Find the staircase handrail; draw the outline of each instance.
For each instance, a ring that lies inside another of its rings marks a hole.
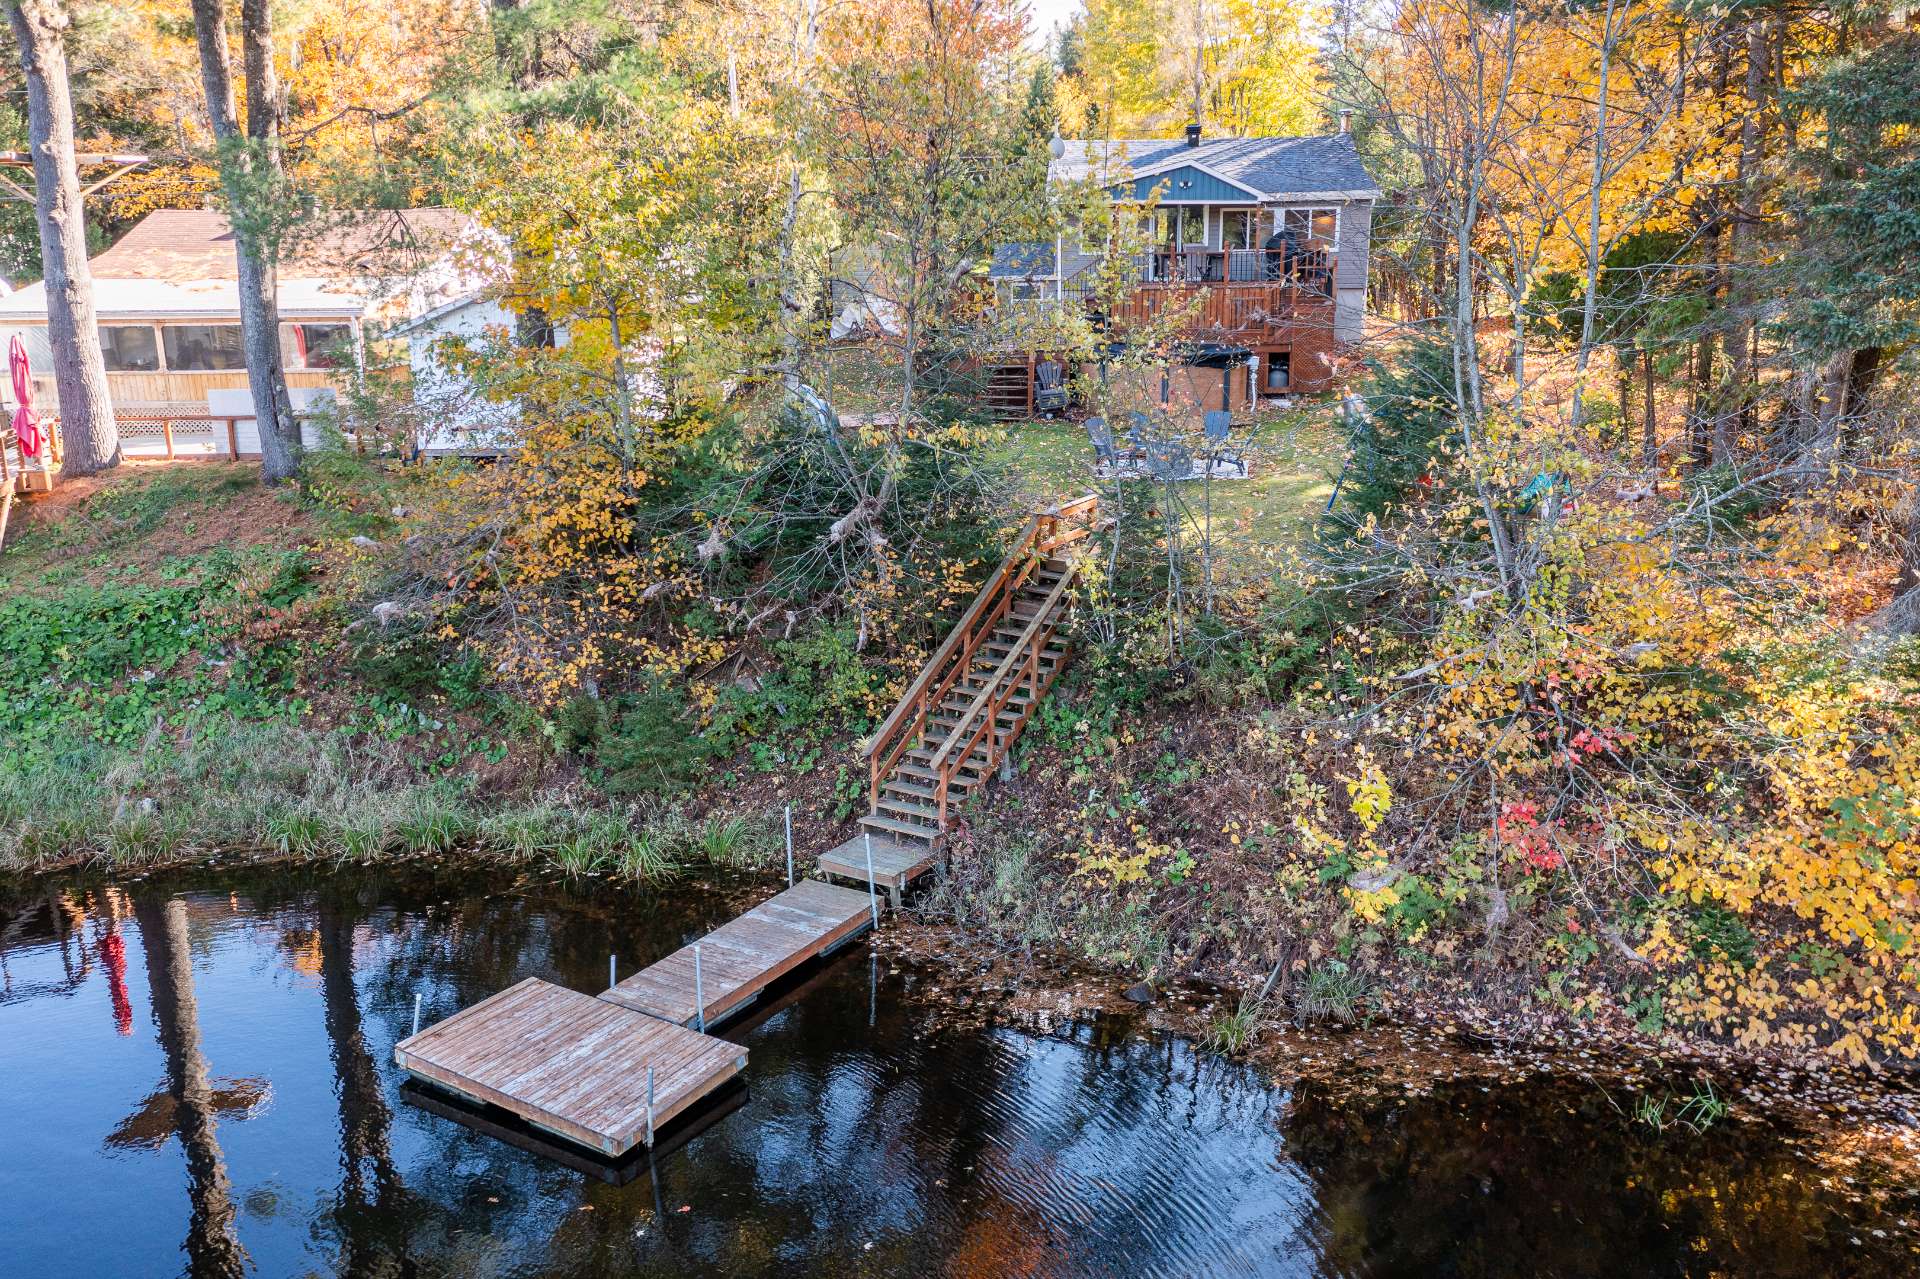
[[[1034,635],[1048,619],[1059,600],[1071,584],[1075,574],[1071,569],[1056,582],[1024,631],[962,715],[930,762],[929,768],[941,773],[943,795],[945,790],[946,772],[942,765],[980,709],[994,694],[1013,663],[1022,658]],[[973,742],[969,740],[967,753],[971,752]]]
[[[1036,540],[1046,513],[1037,511],[1031,518],[1014,546],[940,646],[928,660],[882,724],[860,744],[859,753],[862,757],[871,756],[899,727],[902,721],[912,710],[938,672],[952,659],[983,611],[1006,589],[1011,571]]]
[[[952,659],[978,621],[980,613],[997,597],[1020,584],[1009,580],[1017,563],[1040,541],[1043,522],[1051,533],[1064,521],[1098,505],[1098,494],[1091,494],[1036,511],[1004,560],[898,701],[883,723],[859,745],[858,754],[868,758],[895,733],[940,669]],[[1083,527],[1049,541],[1038,549],[1050,551],[1087,535]]]

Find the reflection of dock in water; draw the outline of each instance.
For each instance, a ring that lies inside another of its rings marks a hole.
[[[603,1158],[571,1141],[558,1139],[500,1107],[477,1105],[440,1089],[411,1079],[400,1085],[401,1100],[426,1112],[460,1124],[480,1134],[550,1160],[614,1186],[626,1186],[648,1172],[654,1161],[680,1148],[747,1103],[747,1088],[736,1079],[705,1095],[659,1133],[653,1147],[643,1145],[617,1158]]]
[[[395,1061],[417,1079],[453,1096],[423,1107],[524,1146],[503,1134],[517,1127],[549,1147],[556,1136],[602,1156],[617,1159],[638,1146],[657,1146],[659,1132],[680,1116],[705,1127],[703,1101],[732,1081],[746,1065],[746,1049],[705,1032],[715,1022],[747,1009],[799,966],[840,948],[878,921],[877,894],[805,880],[595,997],[531,977],[399,1042]],[[676,1123],[673,1141],[686,1139]]]

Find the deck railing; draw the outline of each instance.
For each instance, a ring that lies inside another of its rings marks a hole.
[[[1161,248],[1135,255],[1135,264],[1140,282],[1148,284],[1219,284],[1260,282],[1291,285],[1324,292],[1331,280],[1332,256],[1326,249],[1173,249]]]

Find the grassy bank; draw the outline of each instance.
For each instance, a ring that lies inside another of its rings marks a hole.
[[[156,731],[134,747],[70,740],[49,746],[27,761],[0,762],[0,868],[27,873],[88,862],[116,869],[149,868],[235,854],[367,862],[398,855],[462,854],[544,865],[571,875],[606,873],[637,880],[658,880],[689,864],[769,871],[782,856],[771,820],[735,815],[697,819],[674,804],[611,805],[576,788],[543,785],[487,790],[469,777],[425,775],[395,758],[389,743],[347,730],[231,720],[175,736]]]

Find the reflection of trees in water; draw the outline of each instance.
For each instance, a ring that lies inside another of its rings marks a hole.
[[[343,911],[339,899],[323,891],[317,904],[320,981],[339,1110],[342,1182],[331,1213],[342,1250],[339,1270],[350,1275],[372,1274],[377,1258],[405,1256],[405,1221],[398,1211],[404,1191],[390,1151],[391,1114],[364,1029],[354,971],[355,914]]]
[[[247,1257],[236,1236],[232,1190],[215,1129],[215,1098],[202,1045],[188,936],[186,904],[179,899],[150,894],[135,900],[135,914],[145,951],[154,1018],[166,1062],[176,1124],[186,1159],[191,1213],[185,1246],[190,1274],[196,1276],[238,1276],[246,1273]]]
[[[1912,1271],[1890,1250],[1879,1260],[1852,1239],[1844,1205],[1831,1196],[1776,1131],[1726,1122],[1700,1134],[1675,1129],[1659,1135],[1631,1125],[1592,1084],[1564,1077],[1449,1088],[1425,1097],[1336,1099],[1321,1085],[1302,1085],[1284,1127],[1287,1153],[1311,1175],[1318,1194],[1326,1272],[1339,1275],[1417,1274],[1479,1276],[1694,1272],[1751,1275],[1908,1275]]]

